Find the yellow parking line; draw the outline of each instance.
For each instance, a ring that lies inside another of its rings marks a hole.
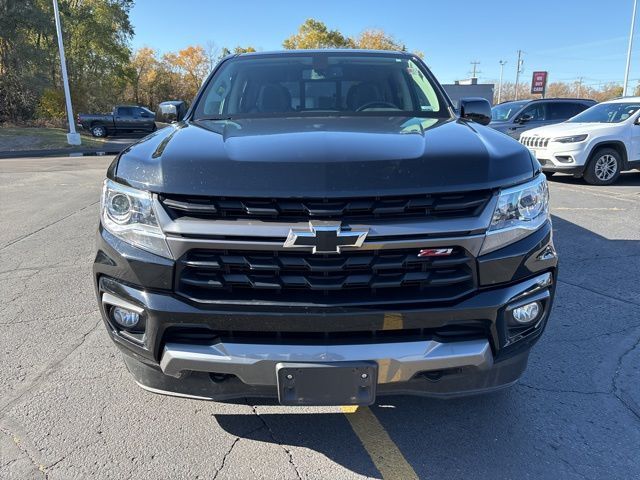
[[[357,436],[384,480],[417,480],[418,476],[402,454],[372,411],[367,407],[345,406],[341,408]]]

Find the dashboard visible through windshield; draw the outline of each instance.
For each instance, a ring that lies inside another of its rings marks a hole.
[[[441,118],[450,117],[448,104],[426,71],[410,56],[392,55],[340,54],[313,53],[296,55],[252,55],[232,58],[224,62],[209,82],[194,111],[194,120],[306,115],[319,116],[341,115],[391,115]]]
[[[640,110],[640,103],[601,103],[590,108],[567,121],[573,123],[619,123],[626,120]]]

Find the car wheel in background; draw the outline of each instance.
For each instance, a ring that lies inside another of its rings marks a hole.
[[[609,148],[604,148],[596,151],[592,156],[584,172],[584,178],[587,183],[594,185],[609,185],[614,183],[620,175],[622,167],[622,159],[620,155],[616,150]]]
[[[101,138],[106,137],[107,133],[107,129],[103,126],[97,125],[91,127],[91,134],[95,137]]]

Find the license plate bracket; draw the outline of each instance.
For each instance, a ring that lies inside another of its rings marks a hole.
[[[279,400],[282,405],[311,406],[352,405],[370,405],[375,402],[377,379],[377,362],[332,362],[330,363],[277,363],[276,368]]]

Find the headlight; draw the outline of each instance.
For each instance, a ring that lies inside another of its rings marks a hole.
[[[555,138],[554,137],[553,141],[559,143],[574,143],[581,142],[587,139],[588,135],[587,134],[583,134],[581,135],[568,136]]]
[[[504,190],[500,194],[493,215],[491,223],[486,235],[480,254],[485,254],[508,245],[525,237],[542,226],[549,217],[549,194],[545,175],[541,174],[531,182]]]
[[[139,190],[119,184],[107,179],[104,183],[101,204],[101,218],[103,227],[115,236],[126,242],[163,257],[172,258],[163,233],[158,223],[154,209],[152,196],[150,192]]]

